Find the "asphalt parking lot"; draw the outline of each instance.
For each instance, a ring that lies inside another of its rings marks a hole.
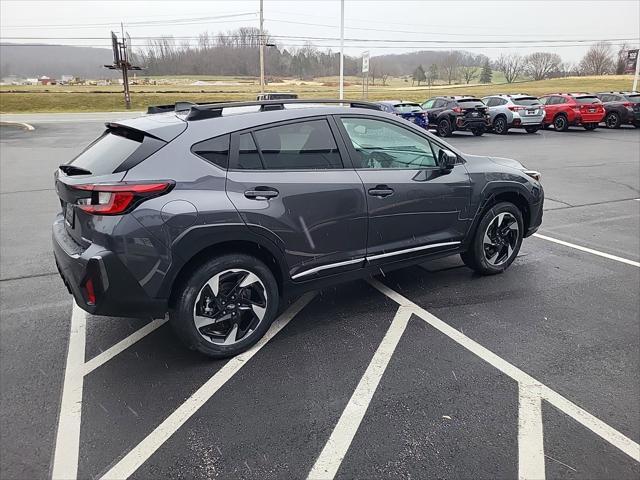
[[[526,239],[519,257],[505,274],[478,278],[455,257],[309,294],[292,303],[260,344],[234,360],[212,361],[181,348],[163,321],[92,317],[75,308],[56,272],[50,248],[50,223],[59,207],[52,180],[53,171],[99,134],[106,116],[40,116],[30,119],[35,131],[1,127],[0,178],[0,396],[0,475],[3,479],[48,478],[202,478],[515,478],[638,479],[640,467],[640,129],[524,133],[510,132],[507,136],[459,134],[449,141],[467,153],[511,157],[542,173],[547,201],[541,236]]]

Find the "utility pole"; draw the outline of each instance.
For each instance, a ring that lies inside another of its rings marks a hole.
[[[264,93],[265,82],[264,73],[264,48],[265,44],[263,28],[263,0],[260,0],[260,11],[259,15],[260,31],[259,39],[260,43],[259,45],[260,69],[260,92]]]
[[[339,98],[340,100],[344,99],[344,0],[341,0],[341,11],[340,34],[340,69],[339,92]]]
[[[638,80],[640,69],[640,49],[636,49],[635,58],[635,71],[633,84],[632,91],[636,92],[637,90]]]
[[[128,35],[125,37],[123,26],[121,23],[122,35],[122,41],[119,41],[117,35],[112,31],[111,33],[114,61],[112,65],[103,65],[107,68],[113,70],[122,70],[123,85],[123,89],[126,109],[131,109],[131,103],[128,72],[130,70],[141,70],[141,67],[131,65],[129,58],[129,53],[131,49],[131,41]]]

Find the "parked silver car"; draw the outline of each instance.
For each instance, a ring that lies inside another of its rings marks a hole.
[[[490,119],[490,128],[497,134],[506,134],[510,128],[523,128],[529,133],[534,133],[541,128],[545,114],[544,106],[540,102],[538,98],[524,94],[502,94],[484,97],[482,100],[487,106]]]

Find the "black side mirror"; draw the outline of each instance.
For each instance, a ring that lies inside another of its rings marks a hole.
[[[457,155],[449,150],[441,149],[438,156],[438,166],[442,172],[452,170],[457,162]]]

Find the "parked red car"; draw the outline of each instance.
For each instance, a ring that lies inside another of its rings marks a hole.
[[[552,124],[557,131],[565,131],[571,126],[582,126],[587,130],[594,130],[603,119],[605,115],[605,110],[603,105],[596,95],[585,93],[577,93],[565,94],[560,93],[556,94],[551,94],[541,97],[540,101],[545,107],[544,128]]]

